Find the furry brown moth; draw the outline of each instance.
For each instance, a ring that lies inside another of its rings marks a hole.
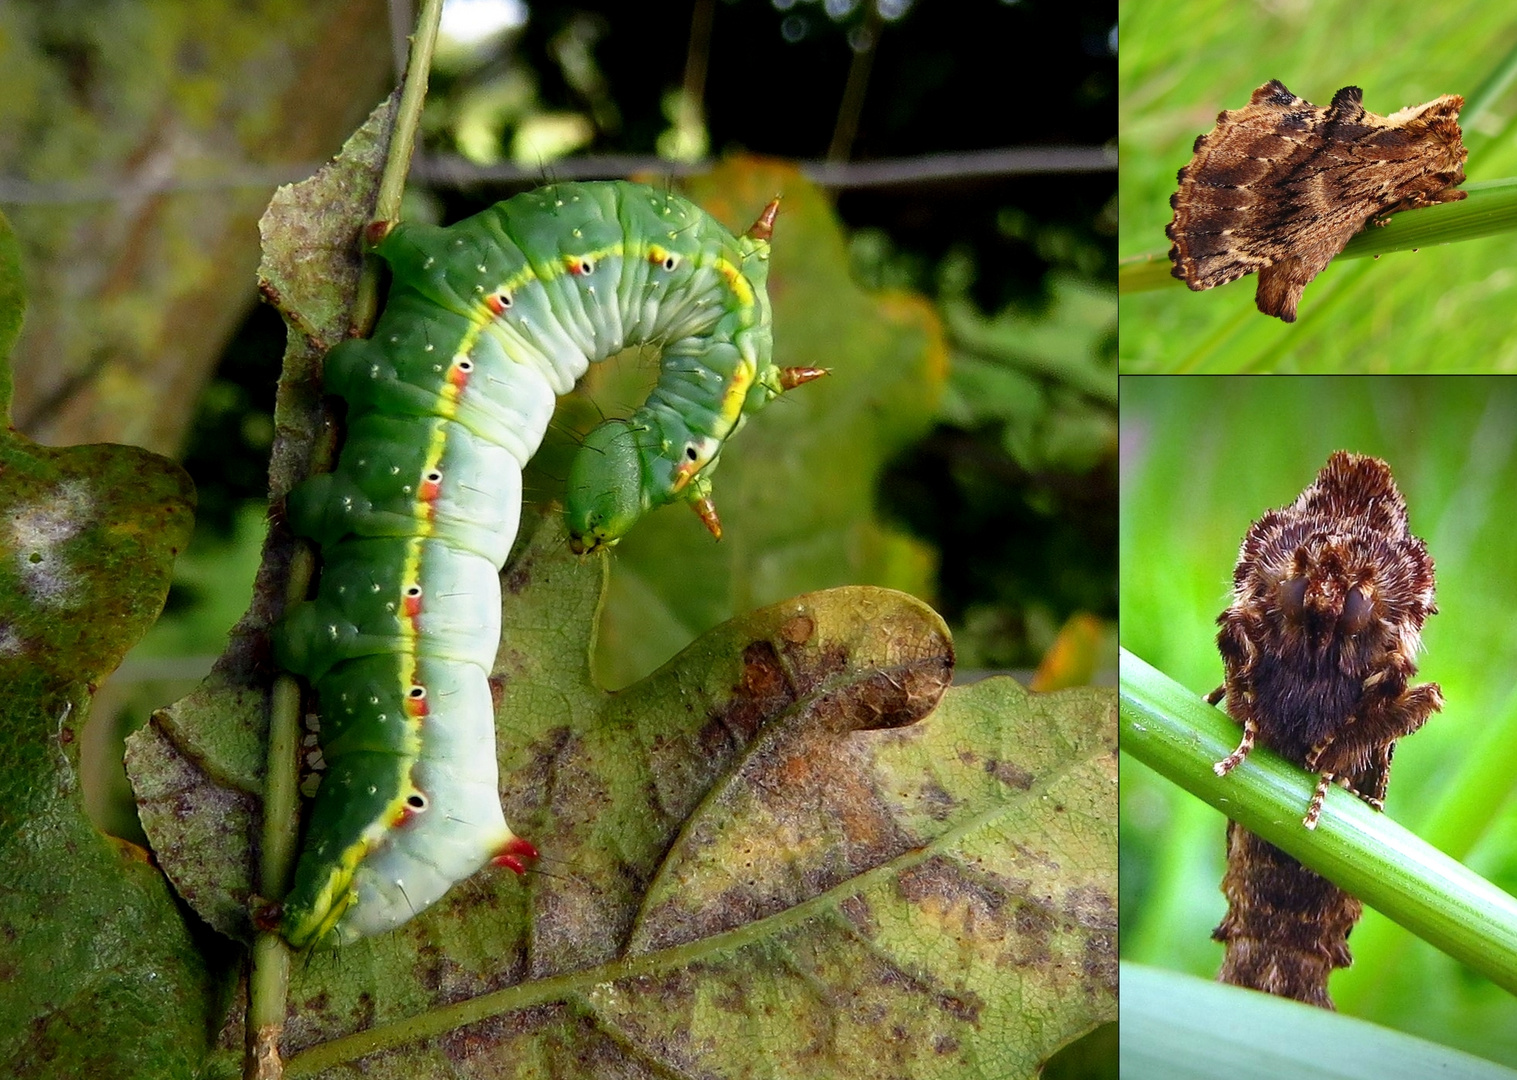
[[[1340,451],[1333,454],[1315,480],[1291,505],[1267,512],[1250,527],[1243,541],[1233,577],[1233,600],[1217,621],[1226,682],[1207,698],[1214,704],[1225,696],[1227,713],[1243,727],[1240,745],[1214,767],[1220,776],[1241,765],[1256,742],[1320,776],[1302,825],[1316,828],[1329,786],[1337,781],[1380,810],[1395,742],[1418,729],[1443,703],[1437,684],[1410,685],[1424,620],[1435,612],[1433,564],[1424,542],[1409,531],[1406,505],[1384,461]],[[1346,939],[1361,913],[1360,901],[1236,823],[1228,824],[1227,869],[1221,886],[1230,908],[1212,936],[1227,948],[1219,980],[1332,1009],[1326,983],[1332,970],[1352,962]]]
[[[1380,222],[1395,211],[1462,199],[1466,152],[1457,118],[1464,98],[1452,94],[1384,116],[1365,111],[1359,87],[1340,88],[1326,109],[1310,104],[1274,79],[1257,89],[1244,109],[1220,112],[1214,130],[1197,138],[1192,161],[1178,172],[1179,190],[1170,198],[1175,217],[1165,231],[1171,241],[1172,274],[1197,292],[1258,272],[1256,303],[1262,312],[1293,323],[1303,290],[1369,221]]]

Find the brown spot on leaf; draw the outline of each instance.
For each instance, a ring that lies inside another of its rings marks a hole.
[[[960,802],[937,782],[933,781],[923,785],[920,791],[920,798],[928,815],[938,821],[946,821]]]
[[[986,762],[986,770],[999,781],[1018,790],[1026,791],[1031,788],[1035,780],[1034,775],[1024,768],[1012,762],[993,760]]]
[[[801,614],[791,618],[781,627],[780,636],[787,642],[793,645],[803,644],[811,639],[815,631],[815,622],[809,615]]]
[[[795,696],[787,675],[772,645],[767,641],[753,641],[745,648],[743,654],[743,670],[732,697],[725,707],[713,713],[711,726],[715,725],[716,731],[704,731],[698,737],[703,746],[711,747],[712,736],[726,736],[739,746],[745,746],[754,736],[767,718],[779,713],[795,702]]]
[[[1103,992],[1115,994],[1118,986],[1119,966],[1114,934],[1096,934],[1086,939],[1082,957],[1082,968],[1085,978],[1087,995],[1095,996]]]
[[[519,595],[531,584],[532,578],[529,567],[519,563],[511,565],[502,577],[502,587],[504,592],[514,596]]]
[[[867,938],[873,938],[879,931],[878,923],[868,901],[862,895],[856,895],[843,900],[839,906],[842,912],[862,935]]]

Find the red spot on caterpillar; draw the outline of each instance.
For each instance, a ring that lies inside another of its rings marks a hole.
[[[387,237],[394,229],[397,223],[389,220],[377,220],[369,223],[364,230],[364,243],[370,248],[375,247]]]
[[[507,867],[519,875],[525,873],[526,862],[535,861],[539,856],[537,849],[528,841],[520,837],[512,837],[491,860],[492,865]]]
[[[403,613],[408,618],[415,618],[422,612],[422,593],[419,586],[411,585],[405,591],[403,597]]]
[[[441,486],[441,474],[434,471],[425,474],[419,487],[418,494],[420,501],[426,504],[432,504],[439,498]],[[428,505],[429,517],[432,508]]]
[[[493,314],[499,316],[505,311],[508,305],[501,295],[497,293],[491,293],[485,297],[484,302],[487,307]],[[455,365],[454,372],[458,371]]]

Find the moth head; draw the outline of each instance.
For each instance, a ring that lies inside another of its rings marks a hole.
[[[631,421],[613,419],[603,423],[590,432],[571,465],[567,488],[565,518],[571,550],[578,554],[591,553],[616,544],[652,506],[646,494],[644,460],[637,428]]]
[[[1304,635],[1310,641],[1320,644],[1333,640],[1361,639],[1379,618],[1377,595],[1372,581],[1330,572],[1317,574],[1307,570],[1285,578],[1279,582],[1276,592],[1277,609],[1287,629]]]
[[[1389,126],[1401,126],[1409,137],[1425,148],[1425,154],[1434,171],[1450,175],[1450,183],[1458,185],[1464,181],[1463,167],[1468,155],[1457,118],[1465,100],[1459,95],[1444,95],[1432,101],[1400,110],[1385,119]]]

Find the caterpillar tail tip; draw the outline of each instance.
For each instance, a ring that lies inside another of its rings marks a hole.
[[[520,875],[526,873],[526,864],[539,859],[539,852],[530,842],[520,837],[513,836],[497,853],[491,860],[492,865],[505,867]]]

